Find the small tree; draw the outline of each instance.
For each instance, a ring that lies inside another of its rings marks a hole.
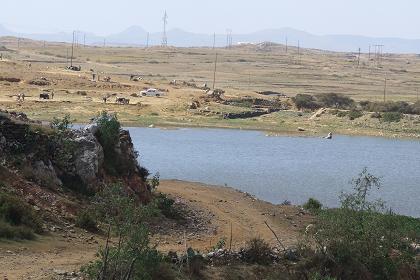
[[[315,98],[314,97],[314,96],[307,94],[297,94],[296,96],[292,98],[292,100],[295,104],[296,106],[299,110],[304,109],[308,109],[312,110],[320,108],[320,105],[317,103]]]
[[[339,209],[324,210],[320,212],[315,228],[311,235],[316,245],[317,271],[323,272],[323,276],[333,276],[342,279],[360,279],[370,275],[377,279],[394,279],[402,265],[410,265],[414,263],[414,251],[409,245],[420,238],[420,223],[409,219],[400,217],[386,210],[384,202],[380,200],[369,201],[369,195],[373,188],[381,188],[380,179],[374,176],[364,169],[358,177],[352,181],[354,193],[343,193],[340,197],[341,205]]]
[[[119,140],[121,125],[116,115],[109,114],[104,110],[97,118],[98,129],[97,136],[99,141],[103,148],[104,152],[104,166],[107,172],[113,175],[117,175],[119,170],[124,164],[119,161],[115,150]]]

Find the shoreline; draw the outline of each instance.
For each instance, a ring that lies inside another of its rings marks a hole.
[[[304,131],[303,132],[297,131],[273,129],[269,129],[248,127],[245,128],[241,127],[203,124],[195,125],[184,123],[186,124],[173,124],[167,123],[161,124],[161,123],[147,125],[142,125],[141,123],[131,122],[126,122],[122,121],[123,127],[128,128],[152,128],[166,130],[174,130],[186,128],[191,129],[223,129],[228,130],[251,131],[259,132],[263,133],[268,137],[294,137],[317,138],[323,138],[327,133],[320,132],[316,132]],[[392,133],[386,133],[382,134],[376,133],[367,133],[347,132],[339,131],[332,134],[334,135],[354,137],[369,137],[389,139],[404,140],[420,140],[420,134],[412,135],[404,135]],[[153,127],[149,126],[153,125]]]

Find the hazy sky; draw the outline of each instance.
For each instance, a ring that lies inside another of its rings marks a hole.
[[[68,0],[0,0],[0,24],[17,31],[28,32],[46,32],[67,31],[75,29],[94,32],[100,35],[106,35],[120,31],[132,25],[138,25],[152,32],[161,30],[163,12],[167,10],[169,18],[169,28],[179,28],[194,32],[207,33],[224,33],[228,27],[235,33],[245,33],[270,28],[291,27],[317,34],[352,34],[372,36],[391,36],[407,38],[420,38],[420,0],[414,0],[254,0],[213,0],[209,1],[191,0]]]

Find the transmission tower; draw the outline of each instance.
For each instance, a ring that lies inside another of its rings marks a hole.
[[[167,22],[168,18],[166,10],[163,18],[163,32],[162,43],[162,47],[167,47],[168,42],[167,41],[167,34],[166,29],[168,21]]]

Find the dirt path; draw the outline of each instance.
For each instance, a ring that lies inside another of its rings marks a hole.
[[[228,247],[230,244],[230,234],[232,225],[232,248],[240,248],[250,239],[254,237],[260,237],[274,245],[278,245],[273,235],[264,223],[266,221],[273,229],[285,245],[288,246],[295,244],[300,232],[312,221],[312,217],[295,206],[277,206],[270,203],[258,200],[248,194],[229,188],[205,185],[203,184],[171,180],[169,181],[162,181],[159,190],[187,204],[194,209],[198,209],[211,215],[211,225],[215,229],[212,235],[208,235],[201,236],[200,240],[190,240],[189,245],[202,251],[204,251],[215,245],[220,239],[224,238]],[[183,248],[184,244],[171,249],[179,250]]]
[[[60,279],[66,271],[70,277],[71,272],[78,272],[81,266],[94,259],[95,253],[98,247],[97,237],[93,237],[86,234],[77,234],[55,233],[50,236],[44,237],[40,237],[37,241],[25,242],[0,242],[0,278],[12,280],[19,279]],[[75,273],[72,278],[78,279]]]
[[[292,206],[278,206],[258,200],[249,195],[230,188],[210,186],[202,184],[171,180],[162,182],[158,189],[176,199],[178,203],[187,208],[198,217],[196,223],[201,223],[198,227],[172,230],[173,223],[166,223],[162,221],[161,227],[163,233],[154,236],[153,241],[159,244],[159,249],[166,252],[170,250],[181,252],[185,250],[185,245],[201,252],[206,252],[222,238],[226,239],[226,246],[230,245],[230,232],[232,224],[232,248],[242,248],[246,241],[254,237],[261,237],[272,244],[277,245],[272,234],[265,225],[264,220],[275,230],[279,237],[286,246],[295,244],[300,231],[312,220],[311,216],[302,212],[299,208]],[[59,229],[49,235],[32,242],[0,242],[0,278],[9,279],[64,279],[60,273],[64,271],[68,273],[79,270],[81,266],[95,259],[95,254],[100,244],[104,241],[103,237],[91,235],[79,229],[65,230]]]

